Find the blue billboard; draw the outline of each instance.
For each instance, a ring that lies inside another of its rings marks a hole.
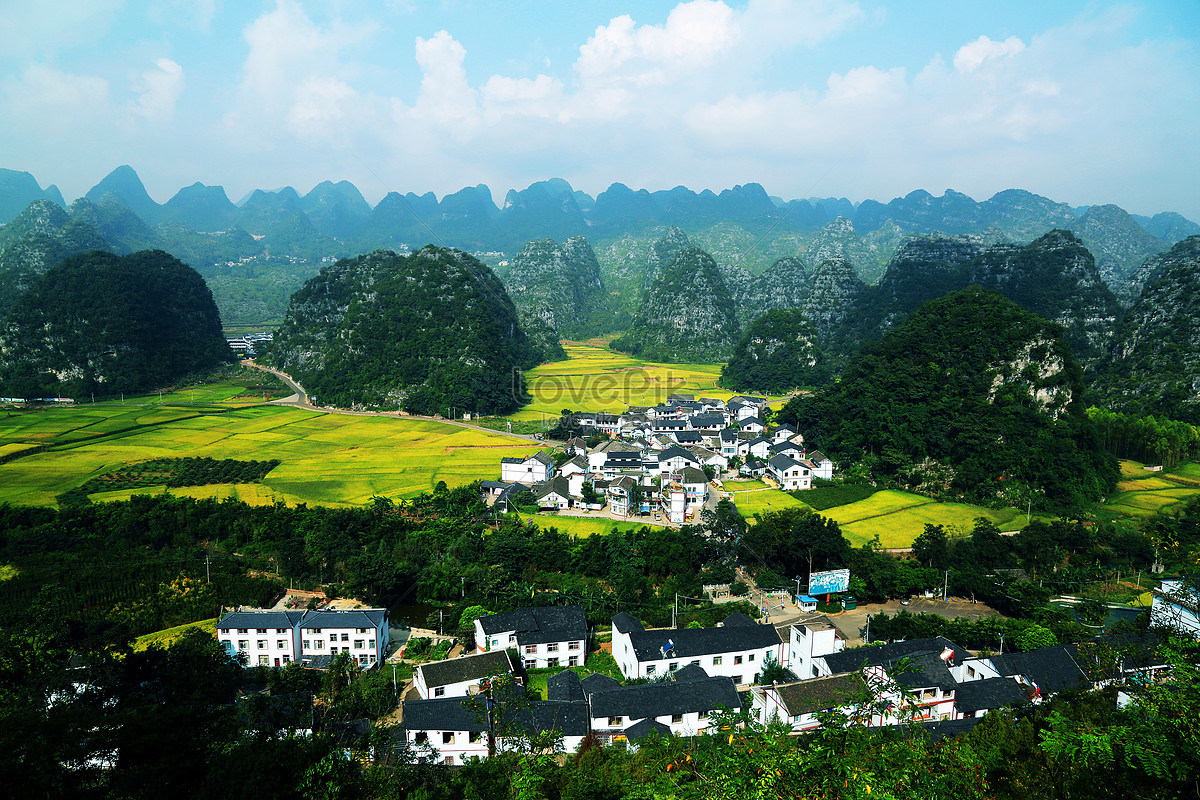
[[[836,593],[847,591],[849,585],[850,573],[849,569],[842,569],[812,573],[810,576],[808,592],[810,595]]]

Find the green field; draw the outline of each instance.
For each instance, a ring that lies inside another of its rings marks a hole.
[[[869,542],[878,535],[883,548],[907,548],[923,530],[926,524],[943,525],[950,534],[967,533],[973,528],[976,517],[986,517],[1003,530],[1017,530],[1026,523],[1025,516],[1014,509],[993,509],[959,503],[941,503],[927,497],[894,490],[883,490],[864,500],[831,509],[821,513],[838,522],[846,539],[856,546]]]
[[[168,646],[181,636],[188,629],[195,628],[208,633],[215,638],[216,634],[215,629],[218,618],[212,618],[182,625],[155,632],[138,637],[134,640],[133,649],[137,651],[142,651],[153,645]]]
[[[509,417],[514,420],[532,420],[558,416],[564,408],[580,411],[623,413],[627,405],[655,405],[676,392],[726,399],[735,394],[716,386],[722,364],[666,364],[644,361],[594,344],[566,343],[567,360],[541,365],[525,373],[527,386],[534,402]]]
[[[769,486],[761,481],[727,481],[723,483],[724,491],[734,493],[733,501],[739,513],[748,519],[758,514],[806,505],[790,495]]]
[[[575,537],[585,537],[597,534],[608,534],[614,527],[623,533],[639,531],[643,526],[659,530],[663,526],[656,526],[648,522],[623,521],[600,517],[586,517],[564,516],[546,514],[531,516],[527,518],[543,530],[548,530],[552,527],[563,533],[568,533]]]
[[[1180,506],[1190,498],[1200,494],[1200,463],[1192,462],[1181,464],[1161,472],[1150,472],[1142,469],[1142,463],[1123,460],[1121,464],[1122,479],[1118,485],[1117,490],[1100,509],[1113,514],[1140,517],[1145,517]]]
[[[265,460],[275,458],[283,462],[259,484],[172,489],[172,493],[200,497],[236,497],[255,503],[302,502],[325,505],[362,505],[376,495],[404,499],[432,489],[442,479],[451,487],[486,478],[498,478],[500,457],[531,455],[538,446],[484,430],[464,428],[433,421],[320,413],[275,406],[216,408],[86,406],[14,413],[0,420],[0,444],[42,444],[49,449],[0,465],[0,501],[51,506],[57,495],[122,466],[154,458],[188,456]],[[101,493],[106,500],[150,493],[153,489]]]

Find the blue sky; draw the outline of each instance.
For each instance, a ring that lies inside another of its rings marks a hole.
[[[0,0],[0,116],[0,166],[28,171],[77,198],[119,164],[131,164],[160,203],[191,182],[222,185],[235,202],[252,189],[292,186],[302,193],[323,179],[350,179],[374,202],[389,190],[445,193],[486,182],[499,202],[508,189],[557,176],[594,195],[616,180],[634,188],[723,188],[754,180],[781,197],[830,196],[886,200],[920,187],[938,194],[950,187],[982,200],[1005,188],[1024,188],[1073,205],[1113,202],[1139,214],[1174,209],[1200,222],[1200,2],[890,2],[823,0],[644,2],[433,2],[326,0],[120,2],[116,0]]]

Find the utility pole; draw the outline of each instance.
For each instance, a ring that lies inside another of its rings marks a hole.
[[[460,596],[461,598],[465,598],[465,576],[460,576],[461,595]]]
[[[491,679],[485,679],[486,693],[487,700],[486,700],[489,730],[488,731],[488,755],[491,760],[495,755],[494,707],[493,687]]]
[[[999,634],[1000,646],[999,655],[1003,655],[1004,636],[1003,632]]]
[[[866,616],[866,630],[864,640],[864,644],[869,644],[870,640],[869,636],[871,616],[868,613]]]
[[[210,559],[210,555],[206,553],[206,575],[207,583],[211,584]]]
[[[393,684],[394,696],[398,696],[397,676],[396,671],[396,666],[397,665],[393,664]]]
[[[949,570],[947,569],[945,572],[945,580],[944,585],[943,598],[944,602],[948,602],[948,574]]]
[[[679,594],[675,593],[674,605],[672,615],[672,623],[671,627],[676,629],[677,625],[677,621],[678,605]]]

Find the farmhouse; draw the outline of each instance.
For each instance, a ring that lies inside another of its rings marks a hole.
[[[445,697],[464,697],[478,693],[481,681],[496,676],[513,674],[516,668],[506,650],[487,652],[419,665],[414,671],[413,685],[422,699],[433,699]],[[409,705],[405,704],[405,714]]]
[[[700,665],[709,675],[730,677],[738,685],[750,684],[769,659],[782,662],[782,646],[780,638],[774,627],[757,623],[742,613],[730,614],[717,628],[683,628],[646,630],[637,619],[625,612],[613,617],[612,649],[614,657],[626,679],[650,677],[674,672],[690,664]]]
[[[539,483],[550,479],[553,474],[554,466],[552,458],[543,452],[539,451],[531,456],[523,458],[507,457],[501,459],[501,480],[508,483],[518,482],[529,484]]]
[[[509,612],[481,617],[475,620],[475,639],[478,652],[516,647],[526,669],[582,665],[587,652],[588,626],[582,607],[578,606],[526,607]]]
[[[216,625],[218,640],[230,654],[246,653],[247,666],[271,666],[280,667],[292,662],[313,665],[344,652],[350,655],[360,667],[369,668],[383,661],[386,656],[389,638],[386,609],[348,609],[305,611],[280,611],[252,609],[229,612]]]

